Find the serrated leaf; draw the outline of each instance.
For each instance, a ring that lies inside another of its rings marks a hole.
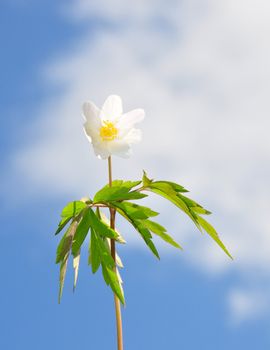
[[[73,261],[74,275],[74,279],[73,292],[74,292],[76,287],[78,276],[79,267],[80,259],[80,251],[79,251],[76,256],[73,257]]]
[[[72,248],[72,253],[75,257],[80,250],[80,249],[89,231],[91,224],[91,217],[89,208],[86,208],[82,213],[82,217],[78,226],[76,230],[76,232],[73,239]]]
[[[117,252],[116,251],[115,262],[118,267],[122,268],[124,267],[122,261]],[[104,241],[107,246],[109,251],[111,251],[111,240],[107,238],[108,239],[104,239],[106,240]]]
[[[76,220],[74,220],[69,227],[66,232],[63,236],[57,248],[56,259],[56,263],[60,263],[64,259],[66,255],[70,250],[72,246],[72,241],[78,226],[78,221]]]
[[[233,258],[223,243],[220,239],[218,234],[212,225],[205,220],[204,218],[200,217],[198,217],[199,224],[201,225],[201,226],[209,235],[220,247],[232,260]]]
[[[111,182],[113,183],[112,184],[108,184],[103,188],[116,187],[124,187],[130,190],[135,187],[141,184],[142,181],[129,181],[119,180],[115,180]]]
[[[134,203],[126,202],[119,203],[117,202],[113,202],[112,204],[113,206],[122,210],[126,213],[127,213],[129,217],[135,220],[138,219],[147,219],[150,217],[156,216],[160,213],[158,213],[147,207],[139,205]]]
[[[77,216],[85,207],[86,209],[87,204],[85,202],[81,201],[75,201],[68,203],[63,209],[61,215],[61,217],[65,218],[69,218]]]
[[[205,209],[199,204],[197,203],[193,200],[185,196],[178,193],[178,197],[184,201],[188,207],[190,209],[194,211],[195,213],[203,215],[210,215],[211,213],[211,212]]]
[[[66,273],[68,260],[69,254],[69,252],[68,252],[62,261],[60,267],[59,287],[58,303],[60,304],[62,296],[64,284]]]
[[[62,230],[69,222],[72,218],[73,217],[69,217],[67,218],[62,218],[58,225],[57,232],[56,230],[55,235],[59,234]]]
[[[100,237],[98,233],[95,232],[97,240],[97,244],[101,262],[102,262],[107,266],[111,268],[113,268],[115,267],[115,263],[111,255],[111,253],[107,246],[102,237]]]
[[[166,242],[177,248],[182,250],[182,247],[176,242],[174,240],[167,232],[167,231],[164,227],[157,223],[150,220],[145,220],[141,223],[143,223],[145,227],[146,227],[153,233],[157,235]]]
[[[109,203],[112,201],[132,200],[144,198],[148,195],[135,191],[131,191],[130,193],[130,189],[126,187],[120,186],[116,187],[107,187],[107,186],[97,192],[94,198],[94,203]]]
[[[99,216],[102,221],[109,226],[110,226],[110,221],[108,217],[102,212],[100,210],[99,215],[101,216]],[[117,242],[122,243],[126,243],[125,239],[123,237],[120,233],[118,229],[116,228],[114,229],[115,231],[118,235],[118,237]]]
[[[193,211],[189,209],[185,202],[183,201],[169,184],[165,184],[165,183],[161,184],[157,184],[151,183],[151,184],[147,189],[163,197],[171,202],[184,212],[186,214],[187,214],[201,232],[201,228],[197,221],[197,216]]]
[[[152,185],[158,185],[163,184],[171,186],[175,192],[181,192],[179,193],[183,192],[184,193],[189,191],[187,190],[182,186],[174,182],[166,181],[154,181],[156,182],[152,182]]]
[[[132,203],[116,203],[115,206],[116,210],[131,223],[136,230],[141,236],[147,245],[153,253],[159,260],[160,258],[158,252],[153,242],[152,241],[152,236],[150,232],[147,228],[143,226],[142,222],[143,221],[136,218],[139,215],[134,215],[134,211],[129,209],[131,208],[130,204]],[[157,215],[157,213],[152,211],[150,208],[142,207],[146,208],[148,213],[150,212],[153,214]],[[148,218],[150,216],[144,215],[143,214],[142,219]],[[125,205],[128,204],[128,206]]]
[[[92,228],[91,230],[91,237],[89,253],[89,258],[88,262],[92,265],[92,272],[95,273],[99,268],[101,261],[98,243],[97,240],[96,234]]]
[[[64,283],[65,278],[66,274],[68,260],[70,253],[73,238],[75,233],[78,226],[78,218],[73,221],[68,229],[62,238],[58,246],[57,251],[56,263],[60,263],[61,262],[60,268],[59,285],[59,289],[58,302],[60,303],[63,291]]]
[[[91,227],[99,234],[104,237],[112,238],[118,241],[118,235],[116,231],[111,228],[98,217],[90,207],[89,210],[89,211],[91,223]]]
[[[143,225],[143,221],[137,220],[138,221],[133,221],[132,223],[135,228],[140,234],[147,245],[153,253],[159,260],[160,258],[159,254],[153,242],[152,241],[152,236],[149,230]]]
[[[151,183],[152,181],[153,183],[153,180],[147,177],[147,175],[145,171],[143,171],[143,177],[142,181],[143,183],[143,187],[148,187]]]
[[[125,302],[122,287],[116,272],[111,268],[107,266],[102,262],[102,270],[104,279],[107,285],[108,284],[109,284],[111,288],[116,295],[124,306]]]
[[[103,278],[107,286],[108,285],[109,287],[110,283],[110,280],[108,275],[107,270],[104,266],[104,264],[101,264],[102,268],[102,272]]]

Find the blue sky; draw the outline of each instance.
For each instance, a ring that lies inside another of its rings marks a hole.
[[[114,348],[114,330],[113,297],[99,275],[92,275],[86,263],[86,250],[82,259],[77,290],[73,296],[71,268],[68,275],[61,305],[57,304],[58,282],[58,267],[54,263],[57,240],[53,234],[61,208],[68,201],[93,193],[106,182],[106,164],[95,158],[82,132],[81,105],[88,98],[99,104],[111,93],[121,94],[126,110],[142,106],[147,111],[143,129],[144,141],[134,149],[134,156],[129,160],[114,160],[114,176],[135,179],[141,176],[141,170],[146,169],[150,176],[170,179],[181,183],[191,190],[191,196],[213,211],[212,221],[236,259],[232,264],[207,237],[201,237],[186,219],[162,201],[152,200],[148,203],[162,212],[161,221],[184,247],[183,254],[160,245],[162,259],[158,263],[135,236],[134,232],[125,232],[129,244],[119,250],[124,264],[123,275],[127,306],[123,311],[125,344],[127,349],[268,349],[270,344],[269,329],[269,304],[270,278],[268,209],[269,205],[269,108],[268,104],[270,47],[267,38],[270,31],[267,15],[268,3],[262,0],[254,8],[254,1],[170,1],[166,3],[140,0],[132,9],[123,1],[118,0],[113,8],[105,1],[19,1],[1,1],[0,10],[0,36],[3,49],[0,56],[1,78],[0,111],[4,125],[1,129],[0,145],[2,169],[0,177],[2,261],[1,267],[2,285],[0,296],[1,347],[8,349],[56,349],[60,346],[70,350],[74,347],[100,349]]]

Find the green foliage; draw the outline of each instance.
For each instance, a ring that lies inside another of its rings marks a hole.
[[[82,201],[75,201],[68,203],[63,209],[61,215],[62,219],[60,221],[58,225],[57,231],[55,232],[55,236],[56,235],[62,231],[62,230],[67,224],[70,220],[80,214],[82,210],[86,207],[86,203]]]
[[[200,231],[203,232],[204,229],[209,235],[231,259],[232,257],[225,246],[220,239],[217,233],[211,225],[204,219],[199,215],[208,215],[212,213],[205,209],[200,205],[191,199],[181,194],[180,187],[176,187],[177,184],[172,183],[167,181],[155,181],[148,179],[146,173],[144,173],[145,182],[147,185],[144,189],[155,193],[167,199],[174,204],[190,217]],[[183,192],[187,192],[186,190]]]
[[[94,197],[94,203],[102,203],[106,202],[115,201],[134,200],[143,198],[147,196],[146,194],[143,194],[135,190],[132,191],[130,190],[141,183],[141,181],[137,181],[133,182],[131,181],[127,181],[115,180],[117,181],[113,181],[111,188],[107,185],[104,187],[99,191],[98,191]]]
[[[143,222],[146,228],[147,228],[153,233],[157,235],[166,242],[175,247],[175,248],[182,249],[182,247],[176,242],[174,240],[167,232],[166,228],[155,222],[150,220],[144,220],[144,222]]]
[[[142,181],[130,181],[116,180],[112,182],[111,186],[107,185],[97,192],[93,201],[89,200],[74,201],[67,204],[62,211],[61,219],[56,232],[57,235],[69,224],[59,243],[56,254],[56,263],[60,264],[59,291],[59,303],[61,299],[68,263],[69,256],[73,255],[74,281],[74,291],[77,283],[81,250],[84,242],[89,236],[88,261],[94,274],[101,268],[105,283],[109,286],[123,304],[125,303],[122,282],[117,266],[123,267],[120,257],[116,254],[114,261],[111,251],[111,241],[113,240],[119,243],[126,243],[124,239],[116,229],[112,228],[109,221],[102,210],[109,210],[112,216],[116,212],[129,222],[141,237],[154,255],[160,260],[159,254],[153,240],[153,235],[158,237],[175,248],[182,249],[180,245],[168,234],[166,228],[151,219],[159,214],[150,208],[131,202],[148,196],[144,192],[152,192],[168,200],[180,209],[183,213],[189,217],[201,232],[206,232],[231,259],[232,257],[215,230],[202,216],[212,213],[185,195],[187,191],[182,185],[168,181],[153,181],[144,171]]]

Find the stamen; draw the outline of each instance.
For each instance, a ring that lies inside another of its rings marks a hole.
[[[100,129],[100,135],[103,141],[110,141],[114,140],[117,136],[118,134],[118,130],[115,126],[113,122],[106,120],[107,121],[103,121],[103,125]]]

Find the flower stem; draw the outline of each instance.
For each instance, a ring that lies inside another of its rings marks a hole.
[[[123,338],[122,325],[121,308],[120,301],[116,295],[114,293],[115,311],[116,317],[117,337],[117,349],[119,350],[123,350]],[[115,230],[115,220],[116,212],[114,208],[110,208],[110,227]],[[111,155],[108,159],[109,184],[109,186],[112,186],[112,164]],[[115,240],[111,238],[111,255],[114,261],[116,262],[116,253]],[[116,265],[114,269],[116,273]]]

